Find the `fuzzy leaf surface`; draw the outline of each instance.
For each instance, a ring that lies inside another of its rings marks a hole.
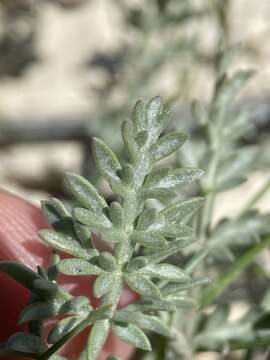
[[[154,264],[145,267],[137,271],[137,274],[140,274],[144,276],[148,276],[154,278],[172,281],[177,282],[184,282],[190,280],[190,276],[183,270],[176,266],[169,264]]]
[[[114,332],[119,338],[127,343],[143,350],[150,351],[151,351],[151,345],[147,337],[141,329],[134,324],[130,324],[127,326],[121,326],[113,325],[112,327]]]
[[[104,295],[110,291],[113,286],[115,277],[115,275],[111,273],[107,272],[105,274],[99,275],[95,282],[93,290],[95,296],[98,298],[102,297]]]
[[[66,275],[99,275],[103,273],[103,270],[99,267],[90,263],[90,262],[80,259],[64,259],[66,260],[61,260],[57,266],[61,273],[65,274]]]
[[[99,195],[98,191],[96,189],[91,183],[81,176],[76,174],[68,173],[66,177],[69,187],[73,194],[82,205],[86,208],[95,212],[102,212],[103,208],[107,207],[106,202],[103,197]]]
[[[72,238],[61,233],[50,230],[40,230],[39,233],[40,236],[45,243],[57,250],[62,251],[71,255],[85,259],[87,259],[91,258],[94,254],[95,253],[92,253],[88,250],[84,248],[83,247],[79,242]]]
[[[109,332],[109,328],[110,328],[108,320],[100,320],[95,323],[92,328],[89,336],[87,342],[86,350],[87,354],[87,359],[94,360],[96,360],[107,338]]]
[[[161,294],[157,286],[150,280],[147,277],[134,274],[135,275],[127,273],[125,275],[125,279],[129,287],[136,292],[142,295],[150,298],[159,299],[161,298]]]
[[[153,161],[157,161],[165,157],[166,157],[178,149],[185,142],[187,138],[187,134],[180,132],[177,132],[166,135],[158,140],[156,144],[152,146],[151,151],[151,156],[153,160]]]
[[[116,156],[110,148],[100,139],[94,138],[93,141],[93,150],[97,167],[99,171],[102,175],[109,183],[112,182],[119,182],[119,179],[118,172],[121,168],[121,166]]]

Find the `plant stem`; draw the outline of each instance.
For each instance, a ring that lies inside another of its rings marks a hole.
[[[262,241],[252,247],[246,252],[235,262],[228,269],[223,275],[209,285],[202,294],[202,295],[199,301],[200,306],[204,307],[210,304],[219,296],[220,296],[225,289],[240,276],[247,267],[261,251],[265,249],[270,243],[270,237],[267,237]]]
[[[136,164],[134,167],[134,175],[133,180],[128,189],[123,196],[122,204],[123,208],[123,219],[122,232],[123,236],[122,241],[115,245],[114,252],[117,266],[115,272],[118,275],[115,279],[114,285],[111,291],[105,295],[102,302],[102,306],[109,306],[113,313],[117,310],[118,303],[124,286],[124,268],[127,262],[129,261],[133,254],[134,250],[131,245],[130,240],[130,236],[134,229],[134,223],[138,215],[140,209],[141,201],[139,194],[140,188],[143,184],[144,180],[150,169],[150,161],[144,157],[146,152],[142,148],[141,156],[137,160]],[[102,320],[103,321],[107,332],[104,338],[104,342],[106,341],[106,337],[108,337],[110,328],[109,319]],[[90,359],[88,353],[86,357]],[[148,147],[148,144],[144,145]]]
[[[88,316],[72,330],[65,335],[52,346],[44,353],[39,357],[38,356],[38,360],[46,360],[48,359],[54,354],[69,340],[76,336],[80,333],[87,327],[94,323],[96,320],[96,314],[98,314],[101,310],[101,314],[105,316],[104,311],[104,306],[102,309],[95,310],[95,312],[90,312]],[[108,309],[110,312],[110,314],[107,314],[111,316],[111,312],[109,306]]]

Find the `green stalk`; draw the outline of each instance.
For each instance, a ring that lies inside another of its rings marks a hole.
[[[65,343],[79,334],[87,327],[91,325],[96,321],[98,317],[105,317],[103,316],[111,317],[112,313],[110,308],[108,305],[108,310],[105,315],[104,312],[104,307],[94,311],[89,314],[82,322],[78,324],[75,328],[65,335],[37,359],[40,360],[46,360],[48,359],[60,349]],[[98,314],[101,313],[101,316]]]
[[[124,221],[122,228],[122,231],[125,235],[122,241],[115,245],[114,253],[117,265],[116,271],[119,275],[115,280],[113,289],[105,296],[102,302],[102,306],[109,306],[114,314],[117,309],[118,304],[124,285],[124,268],[127,262],[129,261],[133,254],[133,250],[130,241],[130,235],[132,234],[134,227],[134,223],[138,215],[138,211],[140,207],[139,196],[138,192],[143,183],[146,176],[150,169],[150,166],[145,165],[151,163],[143,155],[137,160],[137,164],[134,168],[134,180],[129,186],[129,191],[125,192],[122,203],[123,207]],[[104,336],[104,344],[109,334],[110,326],[109,319],[101,320],[103,322],[106,329],[106,336]],[[89,346],[87,346],[87,359],[92,360],[88,354]],[[141,154],[145,154],[146,150],[143,147]],[[148,142],[144,145],[146,147],[150,146]]]
[[[212,152],[209,162],[208,173],[206,184],[206,199],[205,204],[201,211],[201,218],[199,222],[199,229],[198,233],[199,237],[200,248],[204,250],[209,234],[212,220],[216,197],[216,179],[219,166],[220,162],[220,146],[222,143],[222,139],[220,135],[221,133],[223,116],[223,112],[219,112],[217,120],[217,125],[215,128],[211,123],[211,118],[213,115],[210,111],[209,117],[208,130],[208,136],[210,145]],[[189,359],[192,360],[193,358],[193,345],[192,347],[194,331],[196,326],[196,310],[194,309],[191,313],[187,328],[186,334],[189,341],[191,350],[190,352]],[[201,262],[198,270],[202,275],[204,272],[204,264],[205,263]],[[199,298],[198,289],[194,289],[193,294],[194,298]]]
[[[204,307],[212,303],[217,297],[221,295],[224,290],[233,282],[237,279],[250,264],[259,253],[267,247],[270,243],[270,237],[268,237],[262,241],[258,244],[252,247],[246,252],[235,262],[228,269],[225,273],[216,280],[209,285],[202,294],[199,301],[200,307]]]

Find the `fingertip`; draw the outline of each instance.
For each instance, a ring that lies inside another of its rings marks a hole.
[[[46,265],[51,252],[49,248],[44,245],[38,236],[38,230],[42,228],[47,228],[48,224],[44,218],[39,208],[33,205],[21,198],[8,192],[0,191],[0,259],[15,260],[35,270],[37,265]]]

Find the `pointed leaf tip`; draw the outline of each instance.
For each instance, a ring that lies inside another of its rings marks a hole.
[[[79,175],[68,172],[65,176],[67,182],[72,193],[83,206],[84,207],[90,210],[98,212],[102,212],[103,208],[107,207],[106,201],[104,199],[98,192],[96,188],[87,180],[83,177]]]
[[[118,183],[120,180],[118,173],[121,168],[121,165],[118,160],[115,154],[114,153],[105,142],[98,138],[93,138],[93,151],[97,167],[102,176],[111,184],[112,183]]]

